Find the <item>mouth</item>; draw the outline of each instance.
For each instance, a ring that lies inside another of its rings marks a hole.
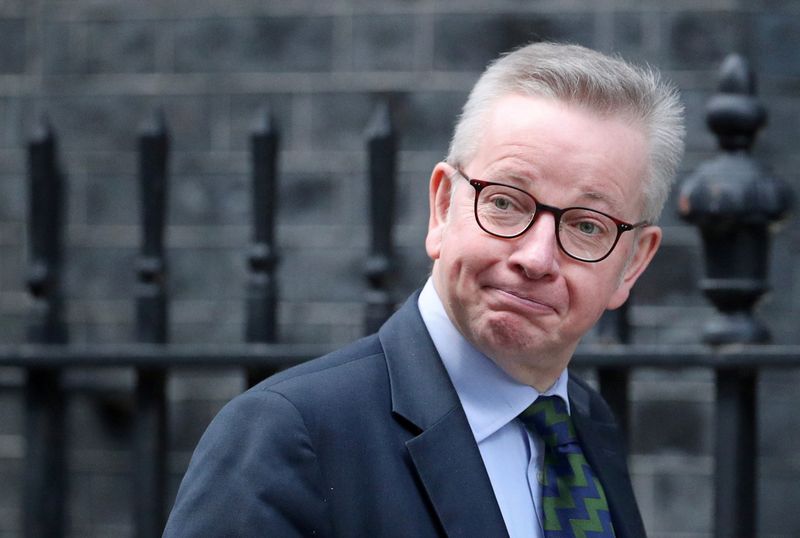
[[[546,299],[539,297],[534,297],[515,290],[492,287],[487,288],[492,291],[505,306],[510,306],[516,309],[537,314],[548,314],[557,313],[556,307]]]

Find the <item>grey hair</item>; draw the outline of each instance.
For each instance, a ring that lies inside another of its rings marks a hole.
[[[472,90],[456,125],[446,161],[455,166],[465,166],[474,156],[479,146],[487,112],[498,99],[511,94],[544,97],[580,106],[604,116],[618,116],[641,126],[649,141],[649,166],[643,186],[644,202],[642,218],[654,223],[662,211],[684,150],[684,109],[675,86],[664,80],[656,69],[635,66],[617,57],[613,57],[576,45],[541,42],[528,45],[502,56],[489,65]]]

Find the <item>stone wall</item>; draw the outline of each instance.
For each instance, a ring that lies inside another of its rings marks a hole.
[[[281,128],[279,240],[280,340],[337,344],[360,336],[366,250],[366,166],[362,133],[377,102],[392,101],[400,135],[396,238],[400,276],[395,290],[398,301],[424,281],[429,267],[422,246],[426,225],[427,179],[433,165],[444,156],[453,120],[482,67],[500,52],[534,39],[572,41],[658,66],[680,86],[688,116],[688,150],[679,176],[684,177],[715,152],[715,141],[705,128],[704,103],[714,88],[717,67],[727,53],[737,51],[748,57],[759,76],[759,91],[770,112],[770,123],[755,147],[756,154],[799,192],[797,137],[800,121],[800,4],[789,0],[643,0],[480,1],[474,0],[263,0],[191,1],[3,0],[0,11],[0,343],[22,343],[30,301],[25,290],[26,140],[40,115],[47,113],[59,136],[62,162],[69,180],[64,284],[71,341],[85,343],[133,341],[134,258],[139,244],[135,142],[136,130],[160,106],[172,133],[167,244],[169,249],[171,341],[221,343],[242,341],[249,220],[248,133],[260,106],[269,104]],[[632,464],[638,493],[651,537],[710,537],[712,516],[713,375],[700,369],[680,372],[638,371],[633,388]],[[130,372],[71,372],[66,380],[70,388],[70,526],[75,536],[125,536],[131,534],[129,508]],[[673,344],[699,341],[701,324],[712,312],[696,287],[702,263],[696,231],[678,222],[673,199],[664,214],[664,248],[638,287],[631,310],[635,341]],[[761,383],[760,536],[784,537],[800,535],[796,481],[800,478],[800,421],[796,413],[798,372],[765,372]],[[242,389],[237,372],[215,374],[183,372],[170,381],[173,492],[199,434],[221,404]],[[0,369],[0,538],[20,536],[22,430],[21,372]],[[800,240],[793,218],[780,232],[772,256],[771,281],[776,291],[759,308],[779,343],[795,343],[800,290],[797,260]]]

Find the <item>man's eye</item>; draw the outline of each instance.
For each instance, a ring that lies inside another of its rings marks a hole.
[[[582,221],[577,224],[577,227],[580,232],[589,235],[594,235],[601,232],[601,230],[599,226],[593,222],[587,221]]]
[[[492,201],[493,205],[496,209],[505,210],[510,209],[512,205],[510,199],[503,197],[495,197]]]

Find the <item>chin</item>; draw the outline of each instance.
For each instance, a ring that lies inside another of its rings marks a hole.
[[[482,340],[487,348],[484,352],[493,357],[510,359],[528,357],[539,354],[547,347],[546,342],[541,338],[543,330],[526,322],[521,322],[518,316],[510,315],[494,316],[484,326],[484,334]]]

